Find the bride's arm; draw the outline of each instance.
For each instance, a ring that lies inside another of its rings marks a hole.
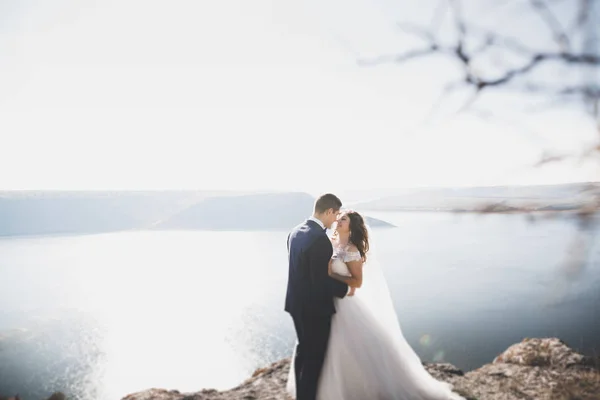
[[[355,261],[345,262],[351,275],[350,277],[337,274],[331,271],[331,260],[330,262],[329,275],[333,278],[347,284],[348,286],[356,288],[360,288],[362,284],[362,274],[363,260],[357,260]]]

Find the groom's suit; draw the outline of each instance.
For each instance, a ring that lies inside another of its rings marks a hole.
[[[328,264],[331,258],[333,251],[331,243],[325,232],[324,228],[315,220],[309,219],[294,229],[288,236],[289,275],[285,305],[285,309],[292,317],[296,331],[298,340],[294,367],[296,376],[296,400],[315,400],[317,391],[318,382],[326,352],[329,338],[332,317],[335,312],[333,297],[343,298],[349,289],[347,285],[328,276]]]

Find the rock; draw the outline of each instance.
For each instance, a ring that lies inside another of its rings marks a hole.
[[[434,378],[452,384],[455,391],[470,400],[600,400],[600,363],[578,353],[561,340],[554,338],[524,339],[521,343],[511,346],[490,363],[472,371],[465,373],[453,365],[446,363],[424,363],[424,367]],[[291,400],[285,390],[291,360],[287,358],[255,371],[251,377],[238,386],[226,391],[219,391],[212,389],[205,389],[192,393],[182,393],[178,391],[153,388],[126,396],[121,400],[251,400],[259,399],[272,400]],[[47,400],[65,400],[67,396],[57,391]],[[20,400],[18,396],[12,397],[4,397],[0,396],[0,400]]]
[[[526,338],[520,343],[511,346],[504,352],[494,359],[493,363],[504,363],[528,366],[541,366],[568,367],[576,365],[581,365],[586,358],[582,355],[577,353],[566,345],[564,342],[557,338],[535,339]]]
[[[425,367],[434,378],[453,384],[455,391],[468,399],[475,400],[600,400],[600,369],[587,358],[570,348],[567,344],[556,338],[527,339],[510,347],[490,363],[478,369],[465,373],[451,364],[445,363],[434,364],[424,363]],[[290,362],[289,358],[256,370],[249,379],[238,386],[227,391],[203,390],[193,393],[183,393],[158,389],[152,389],[127,396],[121,400],[212,400],[254,399],[290,400],[285,388]]]
[[[464,372],[453,365],[449,363],[437,363],[433,364],[429,363],[424,363],[425,368],[427,369],[430,374],[435,375],[445,376],[449,378],[453,376],[463,376]]]
[[[596,369],[590,364],[589,359],[571,349],[567,344],[556,338],[545,338],[543,339],[525,339],[520,343],[511,346],[504,352],[494,359],[493,364],[487,364],[480,368],[465,374],[464,379],[458,380],[455,386],[458,392],[467,394],[472,397],[482,400],[518,399],[579,400],[600,400],[600,370]]]
[[[169,400],[182,399],[183,397],[180,392],[175,390],[169,391],[162,389],[153,389],[146,390],[146,391],[128,395],[122,400],[147,400],[151,399],[156,400]]]
[[[50,400],[65,400],[67,399],[65,394],[61,392],[55,392],[47,399]]]
[[[46,400],[66,400],[66,397],[64,393],[60,392],[55,392]],[[12,397],[5,397],[0,395],[0,400],[21,400],[21,399],[18,394],[16,396]]]

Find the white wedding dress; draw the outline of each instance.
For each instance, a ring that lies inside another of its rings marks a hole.
[[[363,284],[354,295],[334,299],[336,311],[332,319],[331,330],[326,356],[321,374],[317,396],[317,400],[363,400],[367,399],[390,400],[465,400],[460,396],[453,393],[449,384],[435,380],[423,366],[420,359],[403,337],[384,276],[369,252],[369,260],[363,265]],[[350,277],[346,262],[360,259],[360,254],[346,251],[345,249],[335,249],[332,268],[335,273]],[[287,386],[288,393],[295,398],[295,375],[292,360]]]

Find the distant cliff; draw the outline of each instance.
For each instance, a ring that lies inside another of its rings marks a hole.
[[[285,230],[290,229],[309,215],[315,198],[305,193],[274,193],[252,194],[236,192],[173,191],[121,192],[58,192],[0,192],[0,236],[95,233],[128,230],[153,229],[241,230]],[[382,221],[367,219],[373,227],[392,226]]]
[[[207,198],[191,206],[166,220],[156,224],[155,229],[192,229],[215,230],[269,230],[290,229],[308,217],[311,213],[315,198],[305,193],[268,193],[240,196],[216,197]],[[367,223],[374,227],[389,227],[394,226],[386,222],[366,216]]]
[[[354,205],[357,209],[369,211],[465,211],[510,212],[533,211],[555,211],[574,210],[589,202],[591,198],[600,196],[600,183],[575,183],[571,184],[528,186],[508,186],[453,188],[427,188],[398,190],[394,194],[373,198],[369,201],[359,202]]]
[[[176,212],[200,200],[205,194],[200,192],[38,192],[0,192],[0,236],[93,233],[145,228],[149,226],[157,220]]]
[[[0,192],[0,236],[95,233],[139,229],[255,230],[288,230],[311,213],[314,198],[306,193],[254,193],[234,191],[13,191]],[[376,192],[362,191],[360,197],[371,201],[355,203],[351,207],[367,212],[372,211],[457,211],[518,212],[526,210],[552,211],[577,209],[591,197],[600,195],[600,183],[578,184],[563,185],[468,188],[431,188],[395,190],[393,195],[377,196]],[[382,221],[367,218],[372,227],[392,226]]]

